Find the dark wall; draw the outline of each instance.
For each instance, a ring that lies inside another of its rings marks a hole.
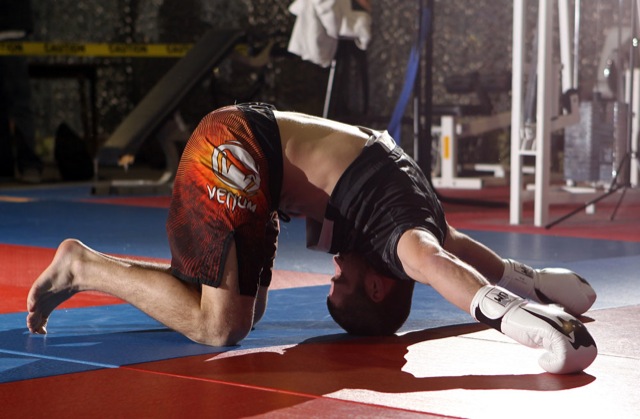
[[[35,31],[30,40],[51,41],[123,42],[194,42],[209,27],[229,27],[245,29],[249,35],[249,48],[259,52],[269,38],[276,41],[272,62],[258,73],[226,61],[215,75],[190,96],[182,108],[187,122],[194,124],[209,110],[230,101],[246,98],[275,102],[284,108],[317,114],[321,114],[328,71],[284,52],[294,20],[287,9],[292,0],[121,0],[106,2],[99,0],[58,0],[33,2]],[[473,95],[449,94],[445,88],[445,80],[451,75],[475,71],[486,74],[510,71],[511,63],[512,0],[435,0],[432,67],[434,103],[470,103],[476,99]],[[366,53],[370,83],[370,114],[385,116],[391,114],[403,84],[406,62],[415,37],[419,0],[373,0],[373,41]],[[32,60],[55,62],[90,62],[99,64],[98,99],[100,136],[105,139],[147,91],[175,61],[171,59],[151,59],[40,57]],[[583,96],[588,97],[593,89],[605,29],[617,24],[619,2],[600,0],[582,1],[580,50],[581,54],[580,85]],[[39,137],[50,137],[59,123],[65,121],[81,132],[78,90],[73,80],[33,81]],[[498,110],[506,110],[510,105],[508,94],[496,94],[492,99]],[[536,23],[536,5],[532,4],[528,12],[530,27]],[[628,20],[628,12],[621,19]]]

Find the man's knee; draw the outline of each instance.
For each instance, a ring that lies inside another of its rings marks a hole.
[[[188,337],[198,343],[199,343],[211,346],[231,346],[236,345],[248,335],[252,326],[252,322],[242,321],[244,322],[225,322],[222,324],[215,322],[215,324],[202,324],[194,335]]]

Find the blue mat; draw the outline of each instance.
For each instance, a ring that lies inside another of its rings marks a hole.
[[[25,327],[25,313],[8,314],[0,316],[0,382],[6,382],[104,368],[115,368],[120,366],[188,356],[299,343],[307,339],[322,336],[346,335],[333,321],[326,310],[325,301],[329,286],[319,286],[274,291],[270,293],[269,306],[263,319],[243,342],[237,347],[215,348],[194,343],[178,333],[172,331],[128,304],[60,310],[55,311],[51,316],[48,335],[31,335]],[[473,321],[471,317],[445,301],[429,287],[419,287],[414,298],[414,309],[409,320],[403,330],[424,329]]]
[[[173,332],[128,304],[55,311],[52,316],[48,336],[29,335],[25,325],[25,313],[0,315],[0,382],[5,382],[119,366],[194,355],[298,343],[310,338],[322,336],[345,336],[330,318],[325,306],[327,286],[272,291],[266,316],[238,348],[213,348],[196,344]],[[55,248],[64,238],[75,237],[102,252],[169,259],[169,251],[164,227],[167,209],[78,202],[89,196],[86,188],[69,188],[63,191],[11,192],[12,196],[33,196],[39,199],[28,202],[0,201],[0,243]],[[506,257],[512,257],[536,267],[553,266],[566,267],[583,275],[592,283],[599,296],[594,309],[640,304],[640,282],[636,279],[640,264],[640,243],[508,233],[469,231],[468,233]],[[283,225],[275,268],[282,270],[332,274],[331,255],[306,250],[304,246],[304,220],[295,219]],[[448,303],[429,287],[417,285],[412,313],[402,331],[419,330],[473,321],[470,316]],[[8,195],[7,191],[0,191],[0,195]]]
[[[347,337],[329,316],[324,303],[329,286],[311,287],[270,291],[268,310],[263,319],[244,341],[237,347],[217,348],[196,344],[179,334],[170,330],[128,304],[63,310],[55,311],[51,318],[48,336],[30,335],[25,326],[25,313],[0,315],[0,382],[6,382],[83,371],[196,355],[300,343],[310,338],[341,335]],[[640,303],[640,281],[634,280],[640,261],[639,256],[575,262],[566,266],[588,277],[599,295],[594,309],[618,307]],[[414,295],[412,312],[401,332],[474,322],[472,318],[446,301],[430,287],[418,285]]]

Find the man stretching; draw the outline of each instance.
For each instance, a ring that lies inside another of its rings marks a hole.
[[[76,240],[62,241],[50,266],[37,279],[29,292],[27,326],[32,333],[46,333],[47,318],[58,305],[80,291],[101,291],[123,299],[165,325],[200,343],[217,346],[238,344],[247,335],[265,311],[279,227],[290,216],[303,216],[307,218],[308,247],[335,253],[336,273],[327,299],[332,316],[346,331],[356,334],[394,334],[408,316],[414,282],[429,285],[456,306],[524,345],[546,349],[539,362],[546,371],[563,374],[584,370],[596,358],[597,346],[582,323],[574,317],[590,309],[596,294],[586,281],[567,270],[535,270],[514,261],[504,260],[494,252],[448,225],[443,211],[427,179],[414,162],[384,133],[298,113],[280,112],[265,104],[240,104],[219,109],[206,116],[192,134],[177,170],[166,228],[172,257],[170,266],[117,258],[94,251]],[[558,303],[573,315],[557,307],[527,302]]]

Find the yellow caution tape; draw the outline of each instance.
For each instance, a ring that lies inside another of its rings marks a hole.
[[[64,42],[0,42],[0,55],[57,56],[113,57],[182,57],[190,50],[193,44],[140,44],[118,43],[86,43]]]

